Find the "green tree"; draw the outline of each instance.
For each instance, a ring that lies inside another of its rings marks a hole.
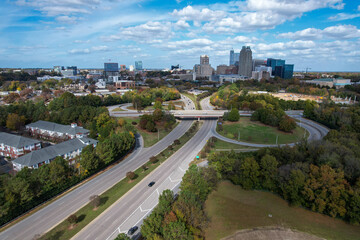
[[[260,172],[262,179],[261,183],[263,188],[273,191],[276,189],[277,185],[277,181],[276,181],[278,169],[277,166],[278,166],[278,162],[275,157],[267,154],[261,158],[260,166],[261,168]]]
[[[259,166],[255,159],[252,157],[247,157],[241,162],[240,169],[240,175],[239,179],[241,184],[243,188],[248,190],[250,189],[257,188],[259,184],[259,174],[260,176]]]
[[[99,158],[96,154],[94,147],[92,145],[88,145],[90,146],[87,146],[82,150],[80,160],[81,167],[85,170],[91,173],[98,169],[100,167],[101,163],[100,159]]]
[[[163,235],[165,240],[175,240],[173,239],[182,240],[190,240],[194,239],[190,232],[189,231],[186,227],[185,223],[180,221],[176,221],[178,222],[171,222],[168,224],[164,226],[164,228]]]
[[[116,240],[130,240],[132,239],[125,234],[126,233],[122,233],[118,235],[115,239]]]
[[[239,121],[240,117],[240,115],[238,109],[234,108],[232,108],[228,115],[227,120],[230,121],[235,122]]]
[[[156,101],[154,105],[154,109],[158,109],[162,110],[163,109],[162,104],[160,101]]]
[[[26,120],[24,116],[19,116],[19,115],[15,113],[12,113],[8,114],[6,122],[6,127],[12,130],[18,130],[22,128],[25,124],[25,120]]]

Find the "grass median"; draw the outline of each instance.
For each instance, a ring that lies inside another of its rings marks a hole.
[[[189,140],[193,137],[200,128],[201,124],[194,123],[192,127],[193,131],[190,131],[191,129],[186,133],[179,139],[180,143],[176,145],[172,144],[171,151],[168,147],[156,156],[158,161],[156,163],[152,163],[148,162],[139,168],[134,171],[137,177],[131,181],[127,178],[125,178],[119,182],[102,194],[100,196],[100,204],[95,211],[94,208],[90,202],[82,208],[75,213],[74,213],[77,217],[77,222],[74,224],[70,224],[66,219],[50,231],[46,233],[38,239],[48,240],[53,239],[70,239],[93,220],[124,195],[133,187],[137,184],[147,176],[162,163],[167,159],[179,149]]]

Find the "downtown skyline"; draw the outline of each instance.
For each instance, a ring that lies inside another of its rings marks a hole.
[[[295,65],[295,70],[302,71],[307,67],[320,71],[359,71],[360,57],[360,5],[356,1],[344,0],[275,0],[217,1],[189,1],[173,0],[167,2],[139,0],[129,2],[120,0],[105,1],[95,0],[67,0],[59,2],[52,0],[24,0],[14,1],[2,0],[1,5],[0,28],[0,67],[40,67],[47,68],[57,65],[76,65],[80,68],[101,68],[109,59],[120,64],[133,65],[135,61],[142,60],[145,68],[168,68],[172,65],[179,64],[185,68],[190,68],[199,61],[199,56],[203,54],[209,55],[211,65],[228,64],[230,49],[240,52],[242,45],[250,46],[253,52],[253,58],[281,58]]]

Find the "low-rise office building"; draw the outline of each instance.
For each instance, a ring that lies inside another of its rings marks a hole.
[[[54,145],[37,150],[22,156],[12,161],[13,162],[14,170],[19,171],[25,167],[36,169],[45,164],[48,164],[58,156],[62,157],[68,160],[70,164],[74,163],[74,158],[80,155],[80,154],[85,147],[89,145],[96,147],[98,141],[85,137],[80,138],[76,138]]]
[[[315,84],[320,86],[321,87],[325,87],[323,86],[331,87],[329,88],[335,87],[336,89],[343,88],[347,85],[351,85],[351,79],[335,78],[323,78],[319,79],[307,80],[305,82],[308,84]]]
[[[81,127],[77,126],[76,122],[71,124],[72,125],[64,125],[46,121],[39,120],[37,122],[26,125],[26,129],[32,136],[36,136],[50,139],[59,140],[65,140],[83,137],[87,137],[89,135],[90,131]]]
[[[17,158],[25,154],[36,150],[41,149],[41,143],[40,141],[29,138],[3,132],[1,132],[0,135],[0,155],[3,156],[13,158]]]

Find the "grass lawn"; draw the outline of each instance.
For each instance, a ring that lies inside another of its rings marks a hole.
[[[111,111],[114,112],[121,111],[125,111],[125,110],[119,107],[115,108]]]
[[[217,140],[213,149],[212,148],[212,152],[218,152],[215,150],[243,150],[256,149],[258,148],[243,146],[232,143],[230,143],[217,139]]]
[[[197,131],[201,127],[200,123],[197,130],[187,136],[184,134],[180,139],[180,145],[174,145],[172,150],[165,149],[164,151],[157,156],[158,162],[154,164],[147,162],[146,164],[148,168],[147,170],[140,168],[134,171],[138,177],[134,180],[130,182],[128,178],[123,179],[101,195],[101,204],[97,210],[93,210],[92,204],[88,204],[75,213],[78,218],[78,221],[74,227],[70,229],[70,224],[65,220],[53,229],[44,235],[40,238],[41,240],[64,239],[70,239],[88,224],[119,199],[128,191],[143,179],[162,163],[167,159],[185,144],[189,140],[195,135]]]
[[[240,117],[240,120],[237,122],[229,122],[227,121],[223,123],[223,131],[218,131],[218,133],[228,138],[238,140],[237,134],[240,130],[240,141],[255,143],[264,144],[276,144],[276,138],[278,135],[278,144],[282,144],[291,143],[299,141],[303,138],[305,131],[307,136],[308,134],[306,130],[297,126],[293,133],[286,133],[279,130],[275,127],[268,126],[259,122],[255,122],[251,121],[249,117]]]
[[[218,189],[210,194],[206,202],[206,212],[210,218],[211,222],[206,231],[206,240],[212,240],[219,239],[234,234],[237,230],[248,229],[267,226],[279,226],[294,229],[328,239],[344,239],[349,240],[354,239],[359,239],[360,233],[360,227],[351,225],[341,220],[333,218],[298,207],[290,207],[287,202],[278,196],[269,192],[255,191],[247,191],[227,181],[219,184]],[[267,216],[272,213],[272,217]]]
[[[142,136],[144,140],[144,147],[150,147],[158,142],[158,133],[156,132],[149,132],[140,128],[137,124],[136,126],[135,126],[139,134],[142,135]],[[159,126],[159,140],[160,140],[170,133],[179,123],[177,122],[173,125],[173,129],[166,131],[163,126]],[[124,119],[128,122],[135,122],[138,124],[140,120],[140,118],[134,117],[126,117],[122,118]]]

